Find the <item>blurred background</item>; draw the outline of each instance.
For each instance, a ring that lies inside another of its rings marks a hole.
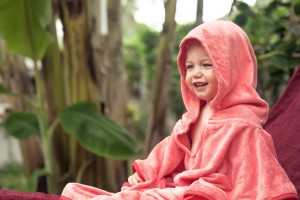
[[[179,76],[176,63],[179,41],[193,28],[201,23],[217,19],[232,20],[246,31],[256,52],[258,64],[258,92],[269,104],[271,108],[281,95],[294,71],[300,62],[300,0],[119,0],[0,0],[0,7],[0,172],[0,188],[33,192],[37,191],[60,194],[65,184],[72,181],[94,186],[113,192],[118,191],[130,173],[131,162],[138,158],[145,158],[153,146],[169,134],[174,124],[185,112],[180,93]]]

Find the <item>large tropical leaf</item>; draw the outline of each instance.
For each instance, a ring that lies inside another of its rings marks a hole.
[[[118,159],[127,159],[131,156],[136,152],[136,142],[132,137],[126,130],[110,119],[102,114],[94,111],[94,104],[86,102],[84,102],[66,108],[59,113],[59,117],[63,127],[65,129],[70,133],[74,135],[78,142],[85,148],[91,152],[101,156],[113,158]]]
[[[46,30],[49,23],[51,19],[51,0],[0,0],[0,36],[6,40],[7,48],[9,51],[23,55],[31,58],[35,60],[41,59],[43,56],[47,47],[51,40],[50,36]]]
[[[39,130],[37,118],[36,118],[35,114],[34,114],[30,112],[12,112],[14,113],[10,113],[10,114],[6,121],[4,122],[4,126],[7,133],[19,139],[25,139],[27,138],[33,134],[39,134]]]

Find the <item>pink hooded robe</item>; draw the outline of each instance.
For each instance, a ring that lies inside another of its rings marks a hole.
[[[216,20],[201,25],[190,31],[180,44],[180,51],[178,57],[178,65],[181,76],[181,87],[183,100],[187,111],[175,125],[171,135],[167,137],[156,146],[145,160],[136,160],[132,166],[133,172],[137,172],[144,181],[133,186],[126,182],[119,193],[110,193],[100,189],[76,183],[68,183],[63,191],[62,196],[80,200],[88,199],[99,200],[140,199],[144,200],[159,199],[178,199],[239,200],[243,199],[262,200],[297,199],[297,191],[278,162],[271,137],[262,127],[266,121],[268,114],[268,104],[260,98],[256,91],[257,71],[256,58],[249,40],[245,32],[232,22]],[[190,92],[185,82],[185,43],[191,39],[195,39],[200,42],[208,54],[213,65],[218,82],[218,93],[210,103],[212,115],[201,133],[201,139],[198,145],[198,150],[193,155],[190,150],[191,146],[188,133],[191,124],[196,121],[200,110],[200,100]]]

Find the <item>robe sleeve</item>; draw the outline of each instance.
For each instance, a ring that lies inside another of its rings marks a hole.
[[[132,167],[132,171],[137,173],[144,181],[139,187],[148,188],[154,188],[152,187],[161,188],[165,188],[167,180],[164,178],[169,174],[173,172],[182,161],[184,157],[183,151],[179,148],[174,140],[172,135],[167,137],[155,146],[146,159],[142,160],[137,160],[133,162]]]

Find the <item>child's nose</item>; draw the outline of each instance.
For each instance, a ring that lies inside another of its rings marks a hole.
[[[193,75],[197,77],[201,77],[202,75],[202,71],[200,66],[195,66],[194,73]]]

